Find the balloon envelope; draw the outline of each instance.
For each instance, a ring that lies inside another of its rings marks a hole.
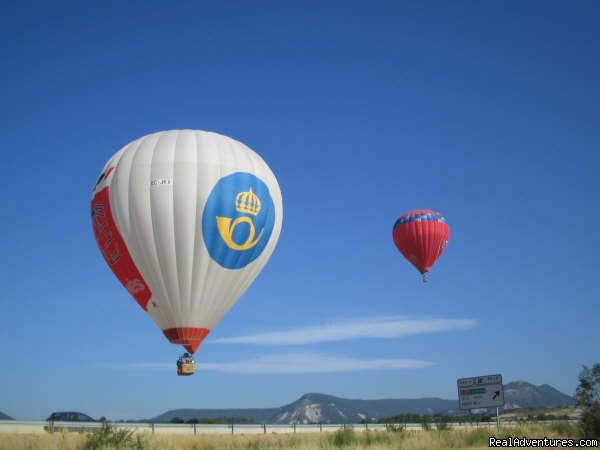
[[[123,285],[163,332],[171,343],[180,344],[193,353],[213,327],[241,296],[263,268],[276,246],[282,225],[282,201],[280,189],[274,174],[260,156],[240,142],[215,133],[192,130],[172,130],[147,135],[128,144],[109,159],[94,188],[91,205],[93,230],[99,247],[108,265]]]
[[[428,272],[445,249],[450,235],[450,228],[441,214],[435,211],[425,209],[423,210],[412,210],[400,216],[395,223],[393,229],[393,239],[396,246],[406,259],[410,262],[423,274]]]

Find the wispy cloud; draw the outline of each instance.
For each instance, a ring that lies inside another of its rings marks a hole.
[[[212,371],[249,374],[287,374],[310,373],[345,372],[376,370],[420,369],[434,365],[435,363],[427,361],[411,359],[360,359],[341,356],[335,356],[316,353],[302,353],[275,354],[262,356],[256,358],[231,362],[212,363],[208,362],[198,363],[197,371]],[[104,368],[134,370],[174,370],[174,364],[160,363],[98,363],[95,367]]]
[[[285,330],[214,339],[209,342],[216,343],[255,344],[272,345],[304,345],[362,338],[399,338],[413,335],[440,332],[467,330],[476,327],[476,321],[471,319],[446,319],[442,318],[424,319],[417,319],[395,316],[397,317],[374,317],[359,319],[346,320],[321,325],[297,327]]]
[[[427,367],[434,363],[425,361],[409,359],[359,359],[340,356],[331,356],[314,353],[293,353],[291,354],[282,354],[268,355],[252,359],[226,363],[206,363],[201,365],[201,369],[237,373],[309,373],[344,372],[389,369],[415,369]]]
[[[138,370],[166,370],[168,369],[173,370],[175,367],[175,363],[125,363],[103,362],[91,364],[91,368],[108,369]]]

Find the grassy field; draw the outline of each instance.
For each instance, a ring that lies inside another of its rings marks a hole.
[[[87,434],[75,433],[60,433],[44,435],[30,435],[0,434],[0,450],[110,450],[125,449],[148,450],[238,450],[286,449],[309,450],[360,449],[383,450],[399,449],[418,450],[451,448],[456,449],[488,449],[488,436],[506,437],[551,438],[580,438],[580,433],[576,424],[558,423],[551,425],[527,425],[502,428],[498,434],[495,429],[447,430],[383,432],[354,432],[348,429],[344,432],[315,434],[249,435],[229,435],[225,436],[209,435],[187,436],[144,434],[140,436],[131,435],[127,438],[122,436],[121,444],[105,445],[107,441],[101,441]]]
[[[500,416],[501,420],[508,420],[506,421],[524,419],[529,416],[536,417],[543,415],[547,416],[551,415],[557,417],[567,416],[570,418],[578,418],[581,413],[580,409],[573,407],[555,407],[551,408],[521,408],[513,410],[507,410]]]

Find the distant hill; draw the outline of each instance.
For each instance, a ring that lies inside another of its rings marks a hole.
[[[0,420],[14,420],[13,418],[1,412],[0,413]]]
[[[547,384],[536,386],[524,381],[516,381],[504,385],[505,409],[522,408],[543,407],[566,406],[573,406],[577,402],[574,398],[559,391]]]
[[[158,422],[168,422],[177,417],[185,421],[195,418],[200,419],[230,417],[242,417],[257,423],[357,423],[364,419],[380,419],[400,414],[414,413],[423,415],[434,414],[461,415],[465,413],[459,409],[457,400],[449,400],[437,398],[362,400],[341,398],[319,393],[311,393],[304,395],[294,402],[284,406],[274,408],[232,409],[184,409],[170,410],[151,420]],[[526,382],[518,381],[504,385],[506,408],[544,407],[573,405],[576,401],[571,397],[562,393],[548,385],[535,386]]]
[[[434,398],[412,399],[356,400],[341,398],[323,394],[313,393],[304,395],[293,403],[277,408],[251,409],[182,409],[172,410],[154,418],[155,422],[168,422],[177,417],[185,421],[195,418],[244,417],[258,423],[355,423],[364,419],[381,418],[401,413],[414,412],[422,414],[445,413],[458,413],[457,401]]]

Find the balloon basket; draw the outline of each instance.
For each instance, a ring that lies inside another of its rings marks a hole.
[[[189,363],[184,363],[180,365],[178,365],[177,371],[177,375],[180,376],[189,376],[194,374],[195,372],[195,363],[193,362],[187,362]]]

